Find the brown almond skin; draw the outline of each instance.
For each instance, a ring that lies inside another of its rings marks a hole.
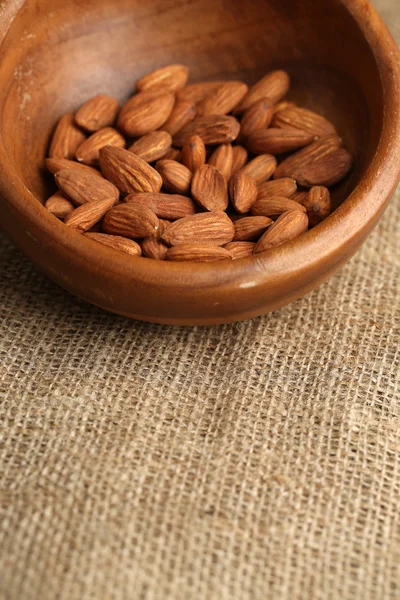
[[[175,97],[171,92],[156,94],[146,94],[148,99],[138,104],[138,106],[126,105],[120,112],[118,119],[118,128],[126,135],[132,137],[140,137],[145,135],[162,127],[171,115],[175,102]]]
[[[303,202],[303,205],[307,212],[309,219],[310,226],[313,227],[328,217],[331,211],[331,202],[329,190],[323,186],[316,186],[310,189]]]
[[[247,149],[254,154],[279,154],[293,151],[308,145],[315,140],[315,136],[307,132],[290,128],[283,129],[277,128],[272,128],[265,130],[256,132],[249,136],[247,140]]]
[[[174,136],[185,126],[189,123],[193,121],[196,116],[196,106],[194,103],[183,101],[176,102],[172,112],[170,116],[164,125],[160,129],[167,132],[172,136]]]
[[[240,172],[244,173],[249,176],[253,178],[257,185],[259,185],[270,179],[276,170],[277,164],[276,157],[267,154],[258,156],[248,163],[242,168]]]
[[[104,176],[110,181],[123,193],[128,194],[134,192],[159,192],[162,186],[162,179],[158,172],[145,161],[139,157],[125,149],[110,146],[106,146],[100,149],[99,160],[101,169]]]
[[[233,156],[232,169],[231,176],[235,175],[239,171],[245,166],[248,160],[248,151],[244,147],[240,145],[233,146]]]
[[[290,85],[290,79],[287,73],[281,70],[276,70],[266,75],[259,81],[251,87],[238,108],[234,111],[238,114],[242,114],[246,110],[252,106],[259,100],[263,98],[268,98],[272,104],[275,104],[281,100],[288,92]]]
[[[78,162],[83,163],[90,166],[94,166],[98,165],[99,159],[99,152],[102,147],[109,145],[117,147],[124,148],[126,144],[124,137],[116,130],[110,127],[105,127],[107,128],[101,129],[94,133],[79,146],[76,151],[75,156]]]
[[[272,180],[264,183],[259,186],[258,191],[258,198],[259,200],[265,197],[269,197],[278,196],[286,198],[292,198],[297,191],[297,187],[296,180],[292,178],[281,178],[283,179]]]
[[[119,190],[109,181],[96,175],[75,169],[66,169],[56,173],[55,178],[57,184],[61,190],[75,205],[79,206],[91,201],[100,201],[108,199],[112,199],[115,204],[119,198]]]
[[[110,96],[104,94],[100,94],[90,99],[82,105],[75,115],[75,122],[83,129],[91,133],[93,133],[99,130],[113,125],[116,119],[120,106],[118,100]]]
[[[322,116],[308,109],[296,107],[289,107],[276,113],[273,120],[273,127],[280,128],[294,128],[311,134],[312,136],[321,137],[331,134],[337,134],[337,131],[334,125]]]
[[[297,190],[296,192],[291,198],[300,204],[304,205],[304,201],[306,200],[308,193],[308,191],[304,190]],[[278,181],[282,181],[280,180],[275,180]]]
[[[159,236],[155,235],[154,236],[150,236],[142,240],[141,244],[142,252],[145,257],[157,260],[165,260],[166,255],[168,250],[168,246]]]
[[[296,104],[292,102],[283,100],[284,101],[279,102],[273,106],[273,108],[274,114],[275,114],[280,111],[289,108],[295,108],[296,106]]]
[[[268,128],[272,120],[274,113],[273,106],[269,99],[262,98],[244,112],[241,121],[241,125],[240,138],[247,138],[257,132]]]
[[[182,195],[155,193],[136,193],[128,195],[125,199],[125,201],[134,205],[139,206],[148,207],[160,218],[167,219],[172,221],[196,214],[196,206],[192,199]]]
[[[130,146],[129,151],[135,154],[144,160],[149,163],[154,162],[164,157],[171,147],[172,143],[172,137],[167,131],[154,131],[140,138]]]
[[[197,243],[186,243],[169,248],[166,254],[166,260],[178,262],[190,261],[201,262],[211,262],[223,260],[231,260],[232,256],[230,252],[223,247]]]
[[[110,234],[135,239],[145,238],[156,234],[160,226],[158,218],[150,208],[136,206],[131,203],[126,203],[115,207],[108,211],[104,218],[102,226],[104,232]]]
[[[58,158],[73,159],[77,148],[85,140],[86,136],[76,125],[73,114],[65,114],[59,120],[52,137],[48,155],[51,158]]]
[[[187,194],[189,193],[193,175],[189,169],[182,164],[175,161],[165,160],[157,161],[156,168],[161,176],[165,190],[173,194]]]
[[[164,160],[176,160],[174,161],[180,162],[181,158],[181,150],[171,147],[169,151],[161,158]]]
[[[297,210],[302,212],[306,212],[306,209],[300,204],[293,200],[276,196],[272,196],[270,197],[265,197],[259,200],[252,206],[251,213],[254,216],[263,216],[272,218],[277,217],[286,212],[293,210],[293,211]]]
[[[243,217],[234,222],[235,232],[234,241],[239,242],[245,242],[256,241],[264,234],[266,230],[273,222],[270,218],[262,216],[252,216],[248,217]]]
[[[193,199],[204,209],[209,211],[226,210],[228,206],[228,193],[226,180],[219,170],[211,165],[207,164],[199,168],[193,176],[191,191]]]
[[[189,140],[192,136],[196,135],[200,136],[206,145],[218,145],[233,142],[238,137],[240,130],[240,124],[234,117],[222,115],[208,115],[206,116],[196,117],[193,121],[181,129],[174,138],[174,145],[178,147],[183,147]]]
[[[234,110],[235,107],[241,102],[248,91],[248,87],[245,83],[238,81],[227,81],[207,96],[200,102],[197,105],[197,116],[216,115],[226,115]]]
[[[243,214],[248,212],[257,199],[258,193],[258,188],[256,182],[242,171],[240,171],[231,178],[229,186],[229,193],[232,204],[238,213]]]
[[[100,221],[107,211],[111,209],[115,203],[113,198],[109,198],[93,202],[88,202],[80,206],[73,211],[65,218],[64,223],[69,227],[80,233],[83,233],[87,231]]]
[[[276,222],[272,224],[258,242],[254,252],[256,254],[267,250],[293,240],[298,237],[308,229],[308,218],[306,213],[297,210],[287,212],[281,215]]]
[[[216,148],[210,157],[207,163],[217,168],[227,181],[229,181],[232,173],[233,157],[233,148],[231,144],[223,144]]]
[[[52,214],[59,219],[63,220],[74,210],[74,206],[65,196],[65,195],[58,191],[49,198],[45,203],[45,208]]]
[[[332,150],[327,156],[317,158],[313,161],[303,167],[303,169],[297,172],[297,180],[299,184],[304,187],[324,186],[329,187],[334,185],[340,181],[348,174],[352,167],[352,156],[343,148],[339,148]]]
[[[253,255],[256,245],[254,242],[242,241],[235,241],[223,246],[231,254],[231,258],[235,260],[248,257]]]
[[[280,163],[276,169],[273,176],[275,180],[284,177],[290,177],[298,180],[298,176],[300,176],[303,169],[316,160],[323,158],[328,155],[334,150],[342,146],[342,139],[335,134],[331,134],[314,142],[308,146],[294,153]]]
[[[201,213],[181,219],[167,226],[162,235],[162,239],[170,246],[194,242],[222,246],[232,241],[235,233],[234,225],[227,215],[222,211],[217,211],[213,212]]]
[[[72,160],[67,159],[55,158],[46,158],[45,163],[47,168],[52,174],[56,174],[58,172],[62,170],[69,169],[75,169],[89,173],[97,176],[102,177],[102,174],[96,169],[87,165],[82,164]]]
[[[175,92],[183,88],[187,82],[189,74],[189,69],[185,65],[177,64],[172,64],[156,70],[146,75],[137,81],[137,87],[138,91],[146,91],[150,90],[152,91],[167,90],[171,92]]]
[[[190,102],[196,104],[200,102],[207,96],[226,83],[225,81],[208,81],[191,84],[182,89],[177,92],[177,98],[179,102],[183,101]]]
[[[134,241],[121,236],[117,236],[101,233],[88,232],[84,234],[87,238],[114,249],[123,252],[132,256],[142,256],[142,251],[140,245]]]
[[[183,146],[181,156],[181,162],[194,174],[199,168],[205,164],[206,160],[206,148],[202,138],[196,135],[191,137],[185,145]]]

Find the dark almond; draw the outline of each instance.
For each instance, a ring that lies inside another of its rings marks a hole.
[[[75,169],[66,169],[56,173],[55,178],[57,184],[61,190],[74,204],[79,206],[89,202],[96,202],[104,200],[112,199],[115,204],[119,198],[119,190],[109,181],[96,175]]]
[[[49,158],[58,158],[73,159],[77,148],[85,139],[85,134],[76,126],[73,114],[66,114],[61,117],[58,123],[53,134],[49,150]]]
[[[277,70],[270,73],[265,76],[259,81],[251,87],[236,111],[238,114],[242,114],[246,110],[252,106],[259,100],[264,98],[268,98],[272,104],[279,102],[288,92],[290,85],[290,79],[287,73],[281,70]]]
[[[271,128],[264,131],[260,131],[256,132],[247,139],[247,149],[254,154],[262,154],[266,153],[275,154],[279,154],[293,151],[308,145],[315,140],[315,136],[307,132],[291,128],[282,129],[278,128]]]
[[[87,231],[100,221],[105,214],[112,208],[115,203],[113,198],[109,198],[93,202],[88,202],[75,209],[65,218],[64,223],[69,227],[78,232],[83,233]]]
[[[139,79],[137,83],[137,89],[140,91],[154,91],[167,90],[171,92],[175,92],[181,89],[186,85],[188,78],[189,70],[185,65],[177,64],[172,64],[156,70]]]
[[[223,211],[201,213],[181,219],[173,223],[166,227],[163,233],[162,238],[168,245],[173,246],[181,244],[196,242],[197,243],[222,246],[233,240],[235,231],[233,223]]]
[[[231,258],[235,260],[248,257],[253,255],[256,245],[254,242],[240,241],[235,241],[223,246],[231,254]]]
[[[243,217],[234,222],[235,232],[234,241],[256,241],[264,234],[266,230],[273,222],[270,218],[262,216],[252,216],[248,217]]]
[[[172,144],[172,139],[170,134],[165,131],[154,131],[138,139],[128,150],[132,152],[144,160],[149,163],[154,162],[164,157],[170,149]]]
[[[126,203],[115,207],[108,211],[103,221],[102,227],[104,232],[112,235],[116,235],[129,238],[138,239],[144,238],[156,234],[159,228],[159,220],[152,210],[146,207],[136,206],[131,203]]]
[[[92,133],[109,126],[113,125],[116,119],[120,106],[118,100],[107,95],[101,94],[90,99],[82,105],[75,115],[75,121],[79,126],[87,131]]]
[[[173,194],[187,194],[189,193],[192,180],[192,172],[182,164],[175,161],[167,160],[162,160],[157,162],[156,167],[157,170],[161,176],[165,190]]]
[[[322,116],[308,109],[296,107],[289,107],[276,113],[273,120],[273,127],[284,128],[294,128],[308,133],[313,136],[323,137],[324,136],[337,133],[335,126]]]
[[[268,98],[262,98],[251,107],[245,111],[241,120],[241,125],[240,138],[247,138],[256,132],[267,129],[271,122],[274,113],[273,110],[273,106]]]
[[[126,143],[124,137],[116,130],[110,127],[107,127],[94,133],[81,144],[77,149],[75,155],[78,162],[91,166],[97,166],[99,159],[99,152],[102,147],[107,145],[124,148]]]
[[[91,232],[83,234],[88,238],[103,245],[110,247],[118,251],[123,252],[132,256],[142,256],[142,251],[140,245],[136,242],[127,238],[121,236],[117,236],[101,233],[96,233]]]
[[[274,173],[274,179],[278,179],[284,177],[290,177],[297,180],[299,175],[306,166],[318,159],[320,159],[328,155],[334,150],[342,146],[342,141],[340,137],[335,134],[332,134],[314,142],[308,146],[296,152],[281,162]]]
[[[143,192],[159,192],[162,185],[162,179],[158,172],[145,161],[127,150],[110,146],[105,146],[100,151],[99,159],[102,172],[107,179],[113,182],[122,193]]]
[[[222,247],[198,243],[186,243],[169,248],[166,254],[166,260],[170,261],[181,262],[193,261],[198,262],[211,262],[223,260],[231,260],[232,256],[230,252]]]
[[[190,138],[186,144],[182,147],[181,161],[193,174],[202,166],[206,163],[206,148],[204,143],[201,137],[195,135]]]
[[[174,138],[174,144],[179,147],[183,147],[189,140],[192,136],[197,135],[201,137],[206,145],[215,145],[233,142],[238,137],[240,129],[240,124],[234,117],[221,115],[209,115],[207,116],[197,117],[190,123],[181,129],[179,133]]]
[[[45,208],[52,214],[59,219],[63,220],[74,210],[74,206],[65,196],[62,192],[59,191],[54,194],[47,200],[45,204]]]
[[[352,166],[352,156],[343,148],[336,148],[323,157],[317,158],[302,168],[297,174],[296,178],[299,184],[304,187],[322,186],[329,187],[334,185],[343,179],[349,172]]]
[[[291,178],[282,178],[280,179],[274,180],[263,183],[258,189],[258,199],[261,199],[265,197],[269,197],[278,196],[286,198],[292,198],[297,190],[297,185],[295,179]]]
[[[232,173],[233,157],[233,148],[231,144],[223,144],[216,148],[209,159],[207,163],[217,168],[227,181],[229,181]]]
[[[146,96],[135,103],[134,104],[133,99],[126,104],[121,111],[118,120],[118,128],[126,135],[132,137],[140,137],[158,129],[164,125],[170,116],[174,107],[175,101],[175,96],[170,92],[157,94],[147,92],[143,92],[136,96]]]
[[[131,203],[136,206],[142,206],[150,208],[158,217],[173,221],[181,218],[195,214],[196,210],[196,206],[192,200],[186,196],[180,195],[156,193],[136,193],[128,195],[125,199],[126,202]]]
[[[102,174],[96,169],[87,165],[82,164],[72,160],[59,158],[46,158],[45,163],[47,168],[52,174],[56,174],[58,172],[62,170],[69,169],[75,169],[89,173],[97,176],[102,177]]]
[[[211,165],[206,164],[201,167],[196,172],[193,177],[191,192],[194,199],[201,207],[209,211],[224,210],[228,207],[228,198],[227,183],[225,178],[216,168]]]
[[[247,175],[242,170],[233,176],[230,181],[229,188],[230,198],[233,205],[237,212],[241,214],[247,213],[255,202],[257,201],[258,191],[257,185],[253,178]]]
[[[197,104],[197,116],[216,115],[225,115],[233,111],[236,106],[242,101],[248,90],[248,86],[244,83],[239,81],[228,81],[212,92]]]
[[[193,121],[196,116],[196,106],[194,103],[183,101],[176,102],[172,112],[170,116],[164,125],[160,129],[167,132],[172,136],[174,136],[185,126],[189,123]]]
[[[303,205],[307,212],[309,219],[310,226],[313,227],[325,219],[331,213],[331,202],[329,190],[323,186],[316,186],[310,189],[303,202]]]
[[[298,237],[308,229],[308,218],[306,213],[297,210],[287,212],[281,215],[276,222],[272,224],[258,242],[254,252],[257,254],[259,253],[293,240]]]
[[[267,154],[258,156],[248,163],[240,171],[253,178],[257,185],[259,185],[270,179],[274,173],[277,166],[277,162],[275,157]]]

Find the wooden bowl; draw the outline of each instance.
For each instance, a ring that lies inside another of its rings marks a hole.
[[[299,298],[322,283],[355,253],[380,218],[398,181],[400,162],[400,73],[398,49],[375,10],[364,0],[205,0],[181,2],[170,0],[27,0],[18,0],[1,5],[0,120],[0,167],[1,223],[15,242],[44,273],[69,291],[107,310],[147,321],[172,324],[212,324],[236,321],[264,314]],[[129,257],[95,243],[74,232],[50,215],[42,206],[53,185],[42,169],[51,131],[58,117],[101,91],[123,99],[133,92],[135,80],[149,71],[170,62],[185,62],[190,68],[192,81],[216,78],[242,78],[250,84],[272,68],[281,67],[289,70],[293,83],[290,97],[332,119],[356,159],[353,172],[333,193],[337,210],[324,222],[294,242],[264,254],[237,261],[205,264],[176,264]]]

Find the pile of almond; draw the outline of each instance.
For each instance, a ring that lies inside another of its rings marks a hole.
[[[331,210],[329,188],[345,177],[351,168],[352,160],[333,124],[322,116],[284,100],[291,84],[286,71],[272,71],[251,87],[240,81],[212,81],[187,85],[188,69],[182,65],[171,65],[153,72],[138,81],[135,93],[121,108],[117,100],[107,95],[99,95],[89,100],[73,114],[66,114],[60,119],[52,138],[46,165],[53,175],[60,190],[45,202],[47,209],[71,228],[93,240],[132,255],[171,261],[210,261],[241,258],[262,252],[294,239],[327,217]]]

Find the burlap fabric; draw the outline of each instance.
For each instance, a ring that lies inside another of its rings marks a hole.
[[[242,324],[209,328],[174,328],[143,324],[107,314],[72,297],[41,276],[4,237],[0,237],[1,401],[0,491],[2,514],[0,525],[0,596],[2,600],[195,599],[219,600],[392,599],[400,598],[400,530],[399,526],[400,464],[399,345],[400,325],[399,245],[400,191],[376,230],[357,257],[317,292],[271,315]]]

